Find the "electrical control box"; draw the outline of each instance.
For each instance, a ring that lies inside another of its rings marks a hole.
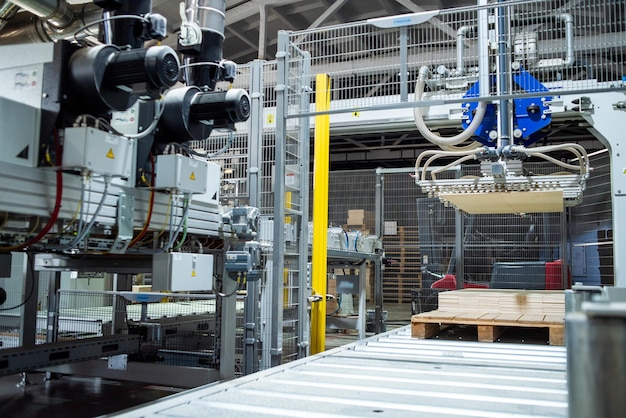
[[[207,162],[207,171],[206,192],[203,194],[197,194],[193,196],[193,202],[201,202],[209,204],[219,204],[220,195],[221,175],[221,167],[219,164],[211,162]]]
[[[177,154],[157,155],[156,168],[155,188],[160,189],[175,189],[184,193],[203,194],[207,192],[208,162]]]
[[[28,167],[37,167],[39,157],[42,115],[46,111],[51,112],[50,104],[55,98],[49,85],[48,90],[44,90],[44,81],[47,77],[46,70],[50,69],[54,72],[53,60],[55,47],[54,42],[46,44],[12,45],[3,45],[2,59],[0,63],[0,133],[0,150],[0,161]]]
[[[65,129],[63,160],[63,167],[69,169],[84,169],[100,175],[129,178],[133,172],[135,140],[116,135],[90,127],[74,127]]]
[[[152,291],[208,291],[212,290],[213,282],[213,267],[214,259],[213,255],[207,254],[185,253],[176,252],[174,253],[166,253],[156,254],[153,256]]]

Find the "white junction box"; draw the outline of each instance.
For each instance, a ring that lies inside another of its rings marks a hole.
[[[176,252],[174,253],[166,253],[156,254],[153,256],[152,291],[208,291],[212,290],[213,280],[213,267],[214,259],[213,255],[207,254],[185,253]]]
[[[207,190],[208,162],[203,160],[194,159],[189,157],[177,154],[157,155],[156,168],[155,188],[160,189],[176,189],[184,193],[205,194]]]
[[[128,178],[133,173],[135,140],[116,135],[90,127],[66,128],[64,141],[63,162],[63,168],[85,169],[97,174]]]

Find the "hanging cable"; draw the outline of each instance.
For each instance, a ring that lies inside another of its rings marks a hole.
[[[67,250],[71,249],[75,247],[86,238],[95,224],[98,216],[101,210],[104,205],[105,201],[108,196],[109,186],[111,181],[111,177],[105,176],[104,190],[103,190],[101,198],[96,209],[93,214],[91,219],[87,225],[80,231],[72,241],[66,245],[65,245],[55,249],[60,250]]]
[[[188,214],[191,199],[186,196],[185,195],[183,205],[183,212],[180,221],[174,230],[173,224],[174,210],[170,211],[169,234],[168,242],[164,246],[160,248],[155,250],[149,249],[138,249],[139,252],[143,253],[152,254],[165,252],[172,248],[175,242],[177,237],[186,221]]]
[[[0,311],[7,311],[20,308],[26,304],[32,297],[34,293],[35,283],[35,277],[29,254],[28,252],[25,252],[27,265],[27,277],[31,277],[30,284],[31,284],[29,292],[25,299],[17,305],[7,308],[0,308]]]
[[[164,234],[166,227],[168,223],[168,219],[172,219],[171,218],[170,216],[173,202],[173,195],[169,194],[168,202],[166,212],[164,217],[164,221],[157,235],[146,241],[142,241],[141,244],[144,245],[151,243],[158,239]]]
[[[237,285],[235,289],[231,292],[227,294],[223,293],[219,291],[215,291],[216,296],[224,298],[228,298],[233,296],[242,289],[241,273],[239,273],[238,272],[236,282],[237,280]],[[218,279],[217,276],[213,276],[215,277],[217,283]],[[220,281],[223,287],[223,279]]]
[[[442,137],[430,131],[424,121],[421,107],[414,107],[414,115],[416,126],[419,132],[430,142],[441,147],[446,146],[455,146],[460,144],[471,138],[480,124],[481,124],[487,109],[487,102],[480,101],[473,119],[468,128],[458,135],[450,137]],[[422,66],[419,71],[418,80],[416,84],[415,93],[416,101],[421,102],[427,78],[430,73],[430,69],[426,66]]]
[[[174,249],[174,250],[178,250],[181,248],[185,241],[187,236],[187,217],[184,218],[183,234],[179,242],[175,244]]]
[[[138,235],[131,241],[128,248],[132,247],[144,237],[147,232],[150,225],[151,220],[153,211],[154,203],[155,193],[154,189],[150,189],[150,195],[148,213],[142,229]],[[152,166],[150,186],[154,187],[155,177],[155,173],[156,169],[155,164],[154,155],[150,152],[149,157]]]

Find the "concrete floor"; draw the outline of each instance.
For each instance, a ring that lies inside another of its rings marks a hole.
[[[0,417],[7,418],[68,418],[93,417],[115,412],[152,401],[181,391],[181,389],[155,386],[142,383],[113,381],[99,378],[87,378],[72,376],[63,376],[49,380],[45,380],[45,373],[29,373],[28,378],[30,384],[23,386],[19,385],[21,379],[20,375],[7,376],[0,379]]]

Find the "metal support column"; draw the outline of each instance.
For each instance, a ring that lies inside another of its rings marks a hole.
[[[497,8],[497,36],[498,48],[497,71],[497,82],[498,86],[497,91],[497,95],[505,95],[509,94],[510,79],[510,73],[509,69],[510,65],[508,38],[510,21],[507,6],[503,6],[504,0],[499,0],[498,3],[501,6]],[[511,142],[512,122],[512,108],[510,99],[503,99],[499,101],[499,117],[497,118],[498,132],[498,149],[509,146]]]
[[[374,301],[375,306],[374,329],[375,333],[379,333],[382,332],[383,312],[383,285],[382,281],[383,275],[382,261],[380,260],[375,262]],[[384,232],[384,203],[383,199],[384,193],[384,175],[381,168],[376,169],[375,211],[376,223],[375,230],[375,234],[380,237],[382,237]]]
[[[405,25],[400,28],[400,92],[401,98],[399,99],[403,102],[408,102],[408,35],[408,29]]]
[[[282,348],[283,298],[285,258],[285,219],[284,215],[285,201],[285,194],[286,148],[285,139],[287,135],[287,125],[286,120],[288,105],[288,57],[289,36],[287,32],[281,31],[278,34],[277,60],[276,109],[275,171],[274,176],[274,207],[272,273],[271,288],[269,288],[272,311],[271,319],[269,325],[271,334],[270,345],[271,367],[282,363]]]
[[[46,277],[48,285],[47,306],[48,315],[47,317],[46,342],[49,343],[56,341],[58,333],[58,319],[57,315],[59,303],[59,296],[58,291],[60,287],[60,272],[44,271],[38,273],[41,278]]]
[[[25,348],[34,346],[36,342],[37,311],[38,305],[39,276],[32,267],[34,262],[31,258],[28,253],[12,253],[12,262],[20,269],[23,279],[22,298],[23,302],[20,320],[20,346]]]
[[[249,201],[249,206],[260,207],[261,177],[260,173],[261,167],[261,152],[263,136],[262,128],[263,118],[263,70],[265,61],[256,60],[251,63],[251,78],[250,95],[251,99],[250,128],[248,143],[249,152],[248,167]],[[259,287],[257,281],[247,282],[247,296],[245,300],[244,313],[244,374],[251,374],[259,370],[258,351],[258,325],[257,321],[259,317]]]
[[[298,358],[309,356],[310,342],[310,325],[308,311],[308,297],[311,284],[308,273],[309,247],[308,241],[309,231],[309,175],[310,153],[310,129],[309,118],[300,118],[300,125],[300,203],[301,217],[298,247],[299,259],[298,326]],[[302,93],[310,87],[310,55],[303,51],[303,63],[300,76]],[[300,108],[309,110],[309,94],[301,94]]]
[[[230,379],[234,377],[236,361],[235,357],[236,339],[236,293],[233,294],[239,285],[236,281],[229,278],[225,269],[222,273],[223,281],[222,293],[227,295],[234,294],[229,297],[220,297],[216,306],[220,321],[217,325],[219,328],[219,343],[217,348],[219,349],[219,376],[220,380]],[[225,248],[229,247],[225,243]]]
[[[455,209],[455,270],[457,289],[462,289],[465,281],[464,277],[464,226],[463,211],[459,209]]]

